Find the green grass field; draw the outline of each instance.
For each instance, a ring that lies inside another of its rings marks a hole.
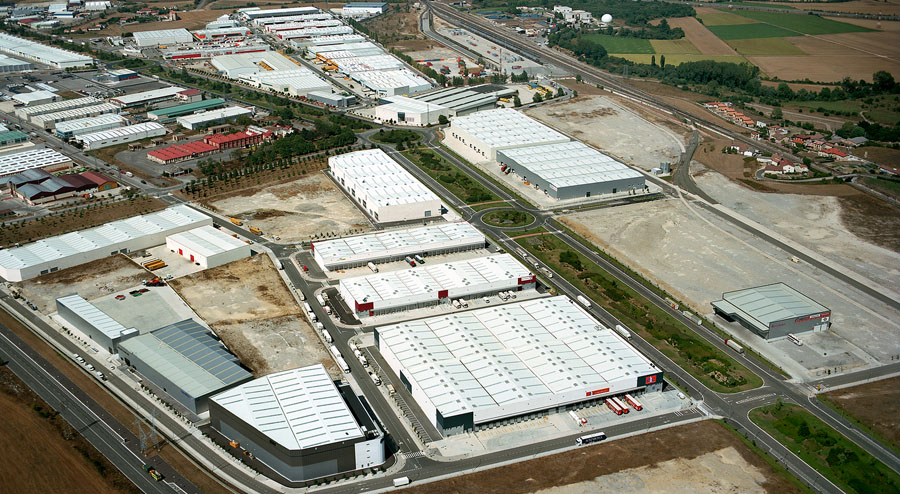
[[[773,38],[792,36],[796,36],[797,32],[785,29],[774,25],[759,23],[753,23],[751,24],[709,26],[708,29],[721,39],[726,41],[740,39]]]
[[[613,36],[597,34],[590,34],[583,37],[583,38],[600,44],[610,53],[643,54],[651,54],[655,53],[652,45],[649,40],[636,38]]]
[[[700,54],[699,50],[686,38],[675,40],[650,40],[651,45],[655,52],[659,54]]]
[[[846,112],[860,111],[861,105],[859,101],[841,100],[843,101],[818,101],[812,100],[810,101],[801,101],[791,102],[790,104],[805,108],[817,109],[821,107],[827,110]]]
[[[782,38],[758,38],[756,39],[745,39],[731,40],[726,42],[740,54],[747,56],[782,55],[807,55],[802,50]]]
[[[678,65],[682,63],[709,60],[718,62],[739,63],[748,62],[744,57],[735,55],[713,55],[691,54],[666,54],[666,65]],[[627,59],[637,63],[650,64],[652,55],[646,54],[611,54],[614,56]],[[655,59],[658,65],[660,62],[660,56],[658,54]]]
[[[782,5],[778,5],[762,2],[729,2],[734,5],[749,6],[765,8],[775,8],[789,10],[798,10],[792,6]]]
[[[726,12],[719,13],[711,13],[701,14],[697,16],[705,26],[732,25],[756,23],[751,19]]]
[[[811,466],[847,493],[876,493],[900,491],[900,476],[895,472],[822,421],[799,406],[792,404],[777,404],[755,409],[750,412],[750,418],[758,425]]]
[[[770,12],[748,11],[740,11],[735,14],[786,29],[805,34],[812,34],[817,35],[856,32],[870,32],[874,30],[864,27],[822,18],[814,15],[799,15]]]

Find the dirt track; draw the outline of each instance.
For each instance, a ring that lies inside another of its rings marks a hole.
[[[598,445],[575,449],[570,451],[415,487],[409,490],[410,494],[444,494],[453,493],[506,494],[539,492],[556,494],[608,492],[666,492],[691,493],[768,492],[780,494],[792,494],[800,491],[776,472],[729,431],[716,422],[704,421]]]

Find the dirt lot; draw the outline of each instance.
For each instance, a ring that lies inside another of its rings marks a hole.
[[[820,56],[759,56],[747,57],[751,62],[759,67],[761,71],[770,76],[789,80],[806,79],[821,82],[834,82],[839,81],[846,77],[871,81],[873,72],[884,70],[891,72],[895,77],[900,77],[900,63],[892,61],[876,56],[861,56],[857,51],[855,55],[832,55],[824,54]],[[835,48],[839,45],[829,45]],[[834,69],[840,67],[838,71]],[[805,49],[809,53],[813,53]]]
[[[267,255],[257,255],[251,257],[174,280],[170,284],[202,319],[203,318],[223,341],[257,377],[298,367],[321,363],[336,377],[340,372],[284,284]]]
[[[888,0],[883,2],[871,0],[854,0],[856,1],[842,2],[814,3],[799,2],[779,3],[785,5],[798,9],[807,10],[818,10],[836,12],[842,12],[893,15],[900,15],[900,3],[896,0]],[[846,22],[845,18],[840,18],[841,22]]]
[[[550,493],[557,494],[605,492],[675,492],[680,493],[713,492],[717,493],[746,492],[797,493],[798,489],[746,446],[732,433],[716,422],[705,421],[575,450],[414,487],[408,491],[412,494],[483,493]]]
[[[364,21],[363,25],[378,36],[378,41],[387,47],[400,46],[401,42],[413,40],[425,40],[424,36],[420,31],[418,25],[418,12],[410,7],[409,12],[403,12],[403,5],[399,6],[395,5],[395,9],[373,19]],[[403,43],[403,49],[421,49],[413,44]],[[427,44],[434,44],[430,40]]]
[[[144,280],[150,277],[148,272],[123,255],[117,255],[21,282],[14,285],[21,289],[22,296],[37,306],[42,313],[48,314],[56,311],[56,298],[74,293],[76,293],[89,300],[121,290],[138,285]]]
[[[730,46],[720,39],[694,17],[686,17],[682,18],[672,18],[666,19],[672,28],[681,27],[685,33],[685,37],[698,49],[701,54],[714,55],[737,55],[738,53]]]
[[[900,150],[896,150],[888,148],[869,146],[866,146],[855,149],[854,154],[858,155],[882,165],[896,167],[900,167]]]
[[[3,439],[3,447],[0,451],[0,470],[5,492],[34,493],[54,492],[109,493],[139,493],[138,489],[65,421],[8,369],[4,367],[0,369],[0,407],[3,411],[3,419],[0,423],[0,435]],[[96,461],[96,466],[90,463]]]
[[[627,163],[646,170],[656,167],[663,161],[676,162],[681,150],[680,139],[673,129],[660,125],[656,125],[639,116],[633,111],[605,96],[581,96],[561,104],[545,105],[528,110],[527,114],[575,138],[582,140]],[[641,136],[641,140],[635,140],[633,136]]]
[[[823,396],[895,445],[900,445],[900,376],[826,393]]]
[[[262,230],[264,234],[279,236],[283,242],[298,242],[310,239],[314,234],[331,232],[340,235],[355,232],[369,231],[371,227],[362,213],[337,187],[327,176],[320,172],[286,183],[267,187],[260,190],[249,190],[234,196],[208,203],[214,210],[226,215],[243,219]]]
[[[179,21],[163,21],[135,24],[130,24],[125,26],[115,25],[110,26],[102,32],[104,35],[109,36],[120,35],[126,32],[135,32],[157,30],[185,28],[189,30],[202,29],[208,23],[214,20],[225,13],[224,11],[203,9],[204,10],[194,10],[186,12],[178,12]]]
[[[136,215],[148,213],[164,209],[167,205],[156,198],[146,197],[140,197],[130,201],[113,202],[104,204],[93,203],[91,209],[65,212],[27,221],[13,225],[1,225],[0,230],[0,245],[7,247],[16,242],[25,243],[56,235],[89,228]]]

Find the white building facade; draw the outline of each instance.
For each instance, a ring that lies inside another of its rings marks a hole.
[[[211,226],[204,226],[198,228],[174,234],[166,237],[166,245],[169,250],[197,264],[206,269],[215,267],[251,256],[249,244]]]

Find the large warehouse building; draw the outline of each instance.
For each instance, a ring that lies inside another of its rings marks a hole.
[[[438,124],[441,116],[448,118],[454,113],[448,108],[435,103],[425,102],[402,96],[390,96],[380,99],[384,104],[375,107],[375,119],[379,122],[416,126],[426,126]]]
[[[54,113],[61,111],[74,109],[96,105],[102,103],[100,99],[90,97],[70,99],[40,105],[17,108],[15,112],[16,116],[23,120],[29,121],[34,117],[40,115]]]
[[[184,205],[178,205],[157,212],[116,221],[101,226],[44,239],[18,247],[0,250],[0,274],[5,280],[16,282],[86,263],[119,253],[127,253],[165,243],[166,236],[213,223],[210,217]]]
[[[127,123],[125,118],[117,114],[106,114],[98,116],[79,119],[58,123],[55,130],[58,137],[64,139],[68,139],[77,136],[121,127]]]
[[[75,139],[81,143],[84,150],[93,150],[165,135],[167,131],[163,125],[157,122],[143,122],[134,125],[106,130],[77,136]]]
[[[157,89],[135,93],[128,94],[109,99],[110,102],[118,105],[124,108],[128,108],[155,104],[161,102],[175,99],[180,92],[185,88],[177,87],[164,87],[166,88]]]
[[[385,462],[384,436],[379,430],[365,408],[349,386],[336,387],[322,364],[309,366],[272,374],[254,380],[214,396],[209,401],[210,423],[212,427],[250,453],[285,478],[294,481],[303,481],[331,475],[376,467]]]
[[[192,319],[187,319],[129,339],[119,344],[119,356],[132,368],[195,413],[202,413],[207,410],[209,397],[228,388],[252,380],[252,374],[240,365],[239,359],[235,356],[207,329]]]
[[[729,321],[737,321],[748,329],[769,340],[786,337],[790,334],[827,330],[831,324],[831,311],[813,300],[783,283],[774,284],[723,293],[723,300],[711,302],[716,314]]]
[[[443,143],[473,163],[483,163],[497,160],[497,150],[569,142],[568,137],[515,110],[506,108],[480,112],[469,115],[452,118],[450,127],[446,131]]]
[[[144,31],[133,32],[133,38],[136,45],[140,48],[147,48],[189,43],[193,42],[193,37],[187,29],[181,28],[176,29]]]
[[[53,47],[7,34],[0,33],[0,51],[14,56],[31,60],[60,69],[91,66],[95,63],[93,58],[73,52]]]
[[[188,130],[193,130],[227,121],[233,120],[241,116],[253,116],[253,109],[236,106],[230,106],[221,109],[202,111],[204,112],[181,116],[176,118],[177,123]]]
[[[119,107],[109,103],[103,103],[99,104],[33,116],[30,121],[35,125],[49,131],[53,130],[58,123],[79,119],[98,116],[100,115],[119,112]]]
[[[369,262],[380,263],[401,260],[408,256],[418,254],[428,256],[479,249],[486,247],[486,237],[468,222],[455,222],[438,224],[403,230],[395,230],[312,243],[311,246],[315,260],[324,271],[343,269],[364,266]]]
[[[580,142],[571,141],[561,143],[496,150],[497,162],[509,167],[524,180],[529,182],[549,196],[559,200],[589,197],[619,192],[644,190],[645,185],[644,176],[620,162]]]
[[[216,267],[225,264],[251,256],[250,247],[247,243],[211,226],[205,226],[171,235],[166,238],[166,246],[173,252],[198,264],[205,269]]]
[[[240,13],[246,20],[251,20],[262,18],[272,18],[292,16],[303,15],[316,14],[321,12],[318,8],[310,6],[304,7],[296,7],[277,9],[262,9],[254,8],[242,9]]]
[[[360,315],[368,316],[429,306],[449,302],[454,299],[493,295],[501,291],[526,289],[535,287],[536,278],[530,271],[509,254],[501,254],[485,257],[440,264],[428,264],[417,268],[344,279],[339,282],[339,293],[350,308]]]
[[[38,148],[22,152],[10,154],[0,155],[0,177],[16,174],[27,170],[40,169],[50,172],[70,168],[73,164],[72,159],[50,148]]]
[[[489,424],[502,423],[511,419],[564,411],[569,406],[602,400],[607,396],[662,389],[662,371],[630,345],[617,333],[603,326],[572,300],[563,295],[428,318],[375,328],[375,340],[380,353],[435,427],[445,435],[470,432]]]
[[[443,215],[441,200],[432,192],[383,151],[379,149],[352,152],[337,156],[329,157],[329,167],[332,175],[369,216],[382,223],[415,220],[437,217]]]
[[[67,322],[87,336],[98,345],[102,347],[111,354],[118,353],[118,344],[140,334],[136,328],[126,328],[101,310],[77,294],[73,294],[56,299],[58,314]]]
[[[448,108],[456,115],[464,115],[478,111],[494,109],[499,98],[504,97],[511,97],[517,93],[516,89],[492,84],[483,84],[476,86],[441,88],[428,93],[415,96],[416,100],[437,104]]]

